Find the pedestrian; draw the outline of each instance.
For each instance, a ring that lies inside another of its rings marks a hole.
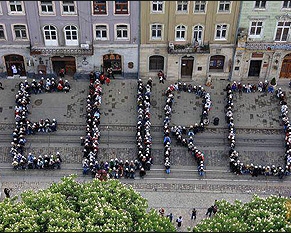
[[[182,224],[183,221],[182,216],[178,216],[180,217],[176,219],[178,229],[179,228],[180,228]]]
[[[62,68],[59,73],[60,77],[63,78],[64,78],[65,74],[65,70],[66,69]]]
[[[171,213],[166,216],[169,218],[170,222],[172,222],[173,218],[173,214]]]
[[[159,83],[164,83],[165,77],[165,76],[162,70],[161,69],[158,73]]]
[[[113,72],[112,66],[111,68],[110,66],[107,70],[108,76],[109,78],[113,77],[111,78],[115,79]]]
[[[192,219],[196,220],[196,218],[197,212],[195,208],[193,208],[191,216],[191,220],[194,220]]]
[[[6,196],[6,198],[10,198],[10,193],[11,189],[7,188],[4,188],[4,192]]]
[[[1,81],[0,84],[0,89],[4,90],[2,83]]]
[[[18,73],[18,71],[16,65],[13,64],[11,67],[11,68],[13,75],[17,75]]]
[[[214,206],[213,205],[207,209],[206,216],[207,214],[210,218],[213,211]]]
[[[144,168],[142,166],[139,173],[140,173],[140,178],[144,178],[144,177],[146,174],[146,172]]]
[[[165,213],[165,212],[164,208],[160,208],[159,211],[160,215],[163,217]]]
[[[110,83],[110,81],[111,81],[109,77],[106,77],[105,82],[107,85],[108,87]]]

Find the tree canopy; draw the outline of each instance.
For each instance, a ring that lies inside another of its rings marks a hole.
[[[204,219],[193,228],[193,232],[291,232],[291,199],[286,197],[281,197],[272,195],[266,198],[259,197],[258,195],[254,195],[251,201],[246,203],[237,200],[232,204],[224,200],[215,201],[218,207],[218,212],[211,218]]]
[[[148,210],[148,201],[131,187],[127,187],[118,180],[114,180],[102,181],[95,179],[89,182],[82,183],[75,181],[76,176],[71,176],[62,178],[62,182],[54,183],[47,189],[35,191],[29,190],[22,192],[20,197],[6,198],[0,204],[0,232],[102,232],[150,232],[154,231],[165,232],[172,232],[177,230],[167,217],[162,217],[153,209]]]

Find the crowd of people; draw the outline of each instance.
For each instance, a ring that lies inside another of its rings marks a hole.
[[[178,82],[177,83],[170,85],[165,92],[166,98],[166,103],[164,109],[165,116],[164,123],[164,164],[166,173],[170,174],[171,160],[170,156],[171,154],[171,136],[175,137],[177,141],[177,144],[184,146],[188,148],[188,152],[194,157],[197,163],[197,168],[200,176],[203,176],[205,171],[204,164],[204,153],[195,146],[194,139],[194,135],[205,130],[203,128],[209,124],[208,114],[211,109],[212,105],[209,92],[208,94],[201,85],[197,86],[189,84]],[[172,126],[170,129],[170,124],[174,99],[174,92],[182,92],[193,93],[197,96],[202,97],[202,112],[200,118],[200,122],[189,126],[188,128],[180,126]],[[188,140],[184,137],[189,136]]]
[[[19,90],[21,85],[27,93],[28,91],[28,94],[36,94],[45,93],[58,92],[62,92],[66,93],[70,91],[71,87],[71,86],[68,80],[64,80],[61,78],[60,77],[58,81],[53,77],[51,78],[47,77],[46,79],[43,77],[41,77],[39,81],[36,81],[34,78],[30,84],[29,84],[28,80],[19,83]]]
[[[140,177],[143,177],[150,168],[148,161],[151,161],[151,147],[146,145],[145,151],[138,152],[138,159],[124,162],[116,158],[109,161],[98,161],[98,154],[99,140],[101,135],[99,127],[100,121],[100,106],[102,102],[102,85],[104,82],[99,81],[103,73],[97,72],[91,72],[89,76],[90,83],[89,86],[89,93],[87,97],[86,118],[86,136],[81,138],[81,145],[84,146],[83,155],[83,161],[82,163],[84,175],[91,174],[93,178],[97,178],[101,180],[111,179],[118,179],[122,177],[131,179],[135,179],[136,171],[139,170]],[[140,134],[146,133],[144,137],[147,140],[140,142],[147,144],[149,139],[151,143],[150,128],[150,121],[145,117],[146,121],[142,118],[142,122],[147,123],[140,126]],[[142,88],[140,94],[142,95],[150,96],[150,90],[147,85],[146,89]],[[141,102],[146,106],[145,110],[148,117],[150,104],[145,104],[148,100]],[[139,82],[139,88],[143,85],[140,79]]]
[[[230,168],[231,172],[238,174],[249,174],[253,176],[263,175],[268,176],[277,176],[281,179],[285,176],[290,175],[291,169],[291,126],[289,120],[288,114],[288,110],[285,93],[281,88],[274,90],[274,87],[267,82],[269,81],[261,82],[257,85],[248,83],[247,85],[243,85],[239,82],[233,81],[233,84],[228,84],[225,90],[227,94],[225,109],[226,119],[228,126],[228,139],[230,148],[229,152],[230,164]],[[245,164],[239,160],[239,153],[235,150],[236,140],[236,134],[235,130],[233,113],[234,109],[233,96],[234,98],[235,93],[240,93],[244,92],[246,93],[257,92],[255,91],[275,94],[280,103],[281,107],[281,116],[282,122],[284,126],[285,138],[285,166],[263,165]]]
[[[27,141],[25,137],[27,135],[32,135],[38,132],[47,133],[53,132],[57,130],[57,123],[56,119],[51,120],[47,118],[41,120],[37,122],[33,122],[28,119],[29,112],[28,107],[30,103],[30,98],[32,93],[37,94],[43,92],[35,91],[33,82],[35,82],[37,87],[37,83],[34,78],[30,85],[27,80],[18,84],[19,89],[15,97],[15,102],[16,104],[14,109],[15,123],[15,127],[12,134],[12,139],[11,144],[10,153],[13,159],[12,164],[13,168],[15,169],[54,168],[60,168],[61,158],[57,156],[39,155],[38,158],[29,154],[26,157],[24,154],[24,148]]]
[[[151,120],[150,122],[151,116],[150,111],[151,103],[150,101],[152,84],[152,80],[153,79],[149,78],[145,86],[143,82],[140,78],[137,84],[138,88],[137,89],[137,125],[136,129],[137,129],[136,135],[137,151],[137,157],[141,165],[144,170],[142,178],[146,173],[146,171],[150,170],[153,161],[151,153],[152,143],[152,137],[150,132],[151,124]]]

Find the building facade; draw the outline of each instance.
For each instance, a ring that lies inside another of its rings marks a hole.
[[[282,79],[291,78],[291,46],[290,42],[291,10],[291,1],[243,1],[241,7],[241,13],[238,28],[238,41],[236,49],[232,74],[232,80],[258,80],[262,81],[267,80],[271,80],[274,76],[277,80]]]
[[[41,73],[49,75],[57,76],[60,69],[65,68],[66,74],[73,75],[77,78],[94,70],[106,71],[108,67],[112,67],[115,74],[127,77],[137,77],[138,69],[139,21],[137,20],[139,16],[139,2],[135,1],[2,1],[0,4],[0,38],[1,42],[0,51],[0,71],[2,75],[13,76],[11,66],[16,65],[19,76],[35,76]]]
[[[240,5],[240,1],[141,1],[141,30],[140,61],[140,77],[156,76],[159,70],[163,70],[169,79],[193,80],[199,78],[204,78],[210,76],[214,78],[229,78],[232,68],[235,46]]]

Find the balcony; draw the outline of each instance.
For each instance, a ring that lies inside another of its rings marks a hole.
[[[56,56],[71,55],[93,55],[93,50],[92,46],[87,47],[89,48],[75,47],[42,47],[34,46],[30,48],[30,54],[33,55],[52,55]]]
[[[168,53],[171,54],[191,54],[196,53],[201,54],[206,53],[210,53],[209,44],[201,45],[196,45],[188,43],[186,44],[179,44],[169,43],[168,49]]]

